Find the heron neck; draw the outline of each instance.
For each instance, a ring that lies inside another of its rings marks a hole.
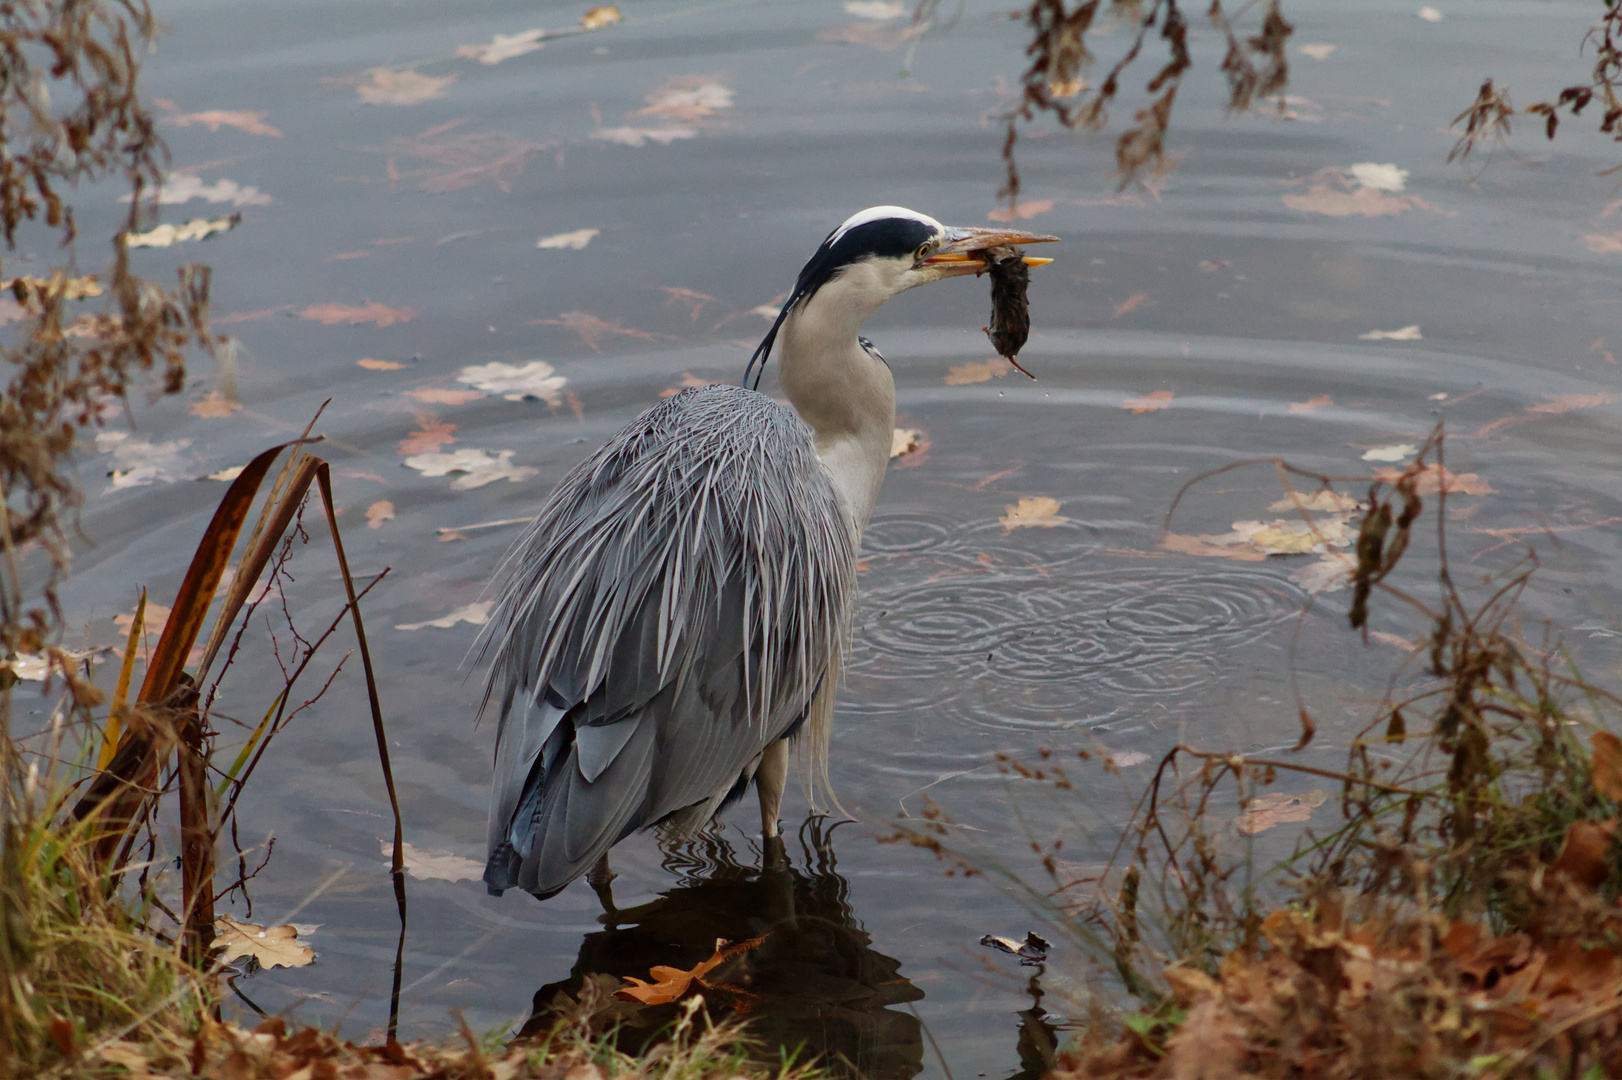
[[[779,334],[779,382],[792,406],[813,430],[818,454],[830,472],[834,485],[858,535],[866,524],[883,481],[894,431],[895,385],[887,365],[863,349],[857,339],[861,326],[879,305],[863,305],[826,288],[786,318]]]

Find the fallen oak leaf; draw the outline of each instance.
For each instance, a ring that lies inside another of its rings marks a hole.
[[[416,418],[420,428],[398,443],[397,453],[404,455],[413,455],[431,453],[439,450],[443,446],[457,441],[455,433],[459,425],[440,421],[434,417],[425,415]]]
[[[426,404],[462,405],[488,396],[479,390],[467,390],[419,388],[402,392],[407,396]]]
[[[1234,822],[1236,829],[1243,834],[1252,835],[1281,824],[1308,821],[1313,810],[1328,800],[1328,792],[1314,791],[1305,795],[1295,796],[1280,792],[1270,793],[1249,800],[1244,811]]]
[[[220,962],[228,963],[239,958],[249,958],[263,968],[280,967],[294,968],[309,965],[315,958],[315,952],[297,940],[298,932],[294,926],[286,925],[268,928],[238,921],[229,915],[220,915],[215,922],[216,935],[215,945],[224,949]]]
[[[449,629],[462,622],[466,622],[475,625],[483,625],[488,621],[489,613],[494,603],[490,601],[477,601],[466,605],[438,618],[410,624],[395,624],[395,630],[414,631],[429,627],[444,629]]]
[[[1166,409],[1175,396],[1174,391],[1162,390],[1156,390],[1145,395],[1128,398],[1122,402],[1122,407],[1135,414],[1139,414]]]
[[[1415,493],[1421,496],[1445,491],[1451,494],[1484,495],[1493,493],[1494,489],[1476,473],[1455,474],[1436,464],[1423,467],[1416,479]],[[1405,475],[1404,471],[1391,467],[1385,467],[1375,471],[1375,478],[1388,483],[1395,483]]]
[[[664,1004],[675,1001],[686,993],[694,983],[710,989],[736,990],[723,984],[710,984],[702,977],[723,963],[760,945],[767,935],[730,945],[723,939],[717,939],[714,952],[708,959],[701,961],[688,970],[661,965],[651,967],[648,974],[658,982],[651,983],[629,976],[624,977],[632,984],[617,991],[614,996],[623,1000],[632,1000],[651,1005]]]
[[[950,386],[967,385],[986,382],[995,377],[1000,378],[1006,376],[1014,367],[1003,357],[997,357],[982,363],[968,363],[951,367],[945,379],[945,384]]]
[[[374,323],[380,328],[412,320],[419,313],[412,307],[392,308],[369,300],[360,306],[332,303],[312,304],[299,311],[298,315],[301,319],[319,322],[328,326],[342,324],[356,325],[369,322]]]
[[[1005,513],[999,520],[1006,532],[1023,527],[1051,527],[1068,523],[1070,519],[1056,514],[1062,504],[1051,497],[1037,496],[1018,499],[1018,503],[1005,506]]]
[[[414,877],[425,880],[441,880],[450,882],[483,880],[484,864],[460,855],[414,847],[410,842],[402,842],[402,855],[406,870]],[[383,857],[392,858],[393,845],[392,840],[379,840]]]

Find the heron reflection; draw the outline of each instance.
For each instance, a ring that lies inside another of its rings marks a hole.
[[[751,1035],[773,1059],[781,1048],[803,1047],[832,1067],[879,1080],[908,1080],[923,1068],[923,1036],[919,1020],[903,1006],[925,995],[900,974],[900,961],[876,951],[851,907],[848,882],[838,873],[827,819],[813,817],[802,826],[792,853],[780,838],[766,841],[767,851],[737,851],[719,831],[705,832],[666,855],[665,866],[680,882],[649,903],[605,914],[608,928],[586,935],[569,978],[542,987],[535,995],[533,1012],[519,1036],[542,1035],[550,1029],[560,1011],[570,1009],[596,975],[645,975],[653,964],[688,969],[712,954],[718,942],[764,937],[762,944],[710,973],[713,980],[743,991],[706,993],[706,1005],[715,1020],[747,1015]],[[679,1005],[629,1006],[616,1035],[621,1050],[638,1052],[674,1018]]]

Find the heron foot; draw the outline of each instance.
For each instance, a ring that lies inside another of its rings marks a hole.
[[[596,894],[603,908],[603,914],[599,919],[611,929],[616,929],[620,919],[620,912],[615,905],[612,895],[611,884],[616,876],[611,870],[606,852],[585,875],[587,882]]]

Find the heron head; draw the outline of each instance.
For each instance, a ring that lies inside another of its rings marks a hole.
[[[831,232],[802,270],[789,306],[809,300],[825,286],[838,281],[857,303],[865,301],[874,308],[902,291],[945,278],[981,274],[988,265],[983,253],[989,248],[1057,241],[1059,237],[1013,229],[946,226],[930,216],[898,206],[879,206],[860,211]],[[1027,265],[1038,266],[1053,261],[1045,258],[1026,257]]]

